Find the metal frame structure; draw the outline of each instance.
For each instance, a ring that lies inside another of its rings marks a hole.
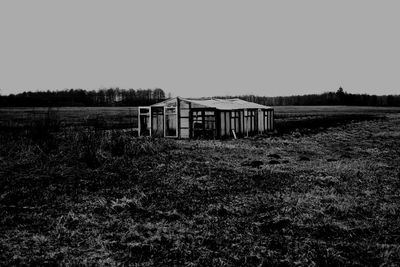
[[[264,133],[273,130],[274,124],[274,112],[273,108],[238,99],[215,99],[201,100],[184,99],[178,97],[161,102],[148,107],[139,107],[138,122],[139,136],[142,135],[143,129],[142,120],[142,116],[146,116],[150,126],[147,126],[149,130],[149,136],[155,135],[170,138],[218,138],[241,137]],[[169,132],[168,127],[171,123],[169,118],[171,114],[175,116],[173,124],[175,129],[174,135]],[[152,108],[159,111],[153,114]],[[196,118],[201,118],[194,120],[194,117],[196,111]],[[145,113],[141,112],[143,109],[147,110]]]

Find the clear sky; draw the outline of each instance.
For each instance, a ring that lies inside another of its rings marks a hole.
[[[240,1],[230,0],[203,0],[199,1],[183,0],[138,1],[72,0],[65,1],[49,0],[0,0],[0,94],[19,93],[26,90],[56,90],[68,88],[96,89],[109,87],[132,88],[161,88],[175,96],[191,97],[221,95],[253,94],[269,96],[318,93],[335,90],[342,86],[347,92],[378,94],[400,94],[400,0],[337,0],[333,1],[313,0]]]

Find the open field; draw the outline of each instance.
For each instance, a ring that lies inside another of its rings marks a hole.
[[[137,107],[61,107],[59,108],[0,108],[0,129],[12,130],[17,129],[31,127],[33,122],[43,120],[49,116],[58,121],[61,127],[78,126],[87,126],[94,125],[102,128],[113,129],[137,129]],[[299,128],[313,128],[323,126],[329,126],[336,123],[341,124],[354,120],[365,120],[392,113],[400,113],[400,108],[392,107],[368,107],[346,106],[275,106],[276,129],[281,132],[290,132]]]
[[[306,133],[317,132],[325,128],[342,125],[348,123],[360,121],[372,120],[385,117],[388,114],[393,114],[400,113],[400,108],[392,107],[372,107],[350,106],[275,106],[275,125],[279,133],[284,133],[299,132]]]
[[[7,129],[11,129],[29,127],[33,121],[45,119],[49,114],[59,121],[61,127],[78,126],[86,126],[96,124],[102,124],[98,126],[103,126],[114,129],[119,128],[137,128],[137,121],[138,111],[137,107],[71,107],[49,108],[38,108],[0,108],[0,128]]]
[[[374,114],[379,113],[377,114],[400,113],[400,107],[379,107],[357,106],[274,106],[275,112],[282,115],[299,114],[304,114],[313,116],[317,115],[332,114]]]
[[[211,266],[325,266],[329,265],[374,266],[400,266],[400,113],[380,112],[381,119],[355,121],[310,132],[296,131],[296,135],[288,134],[222,141],[194,140],[176,140],[136,138],[125,132],[116,131],[106,132],[94,129],[64,130],[41,141],[0,134],[0,265],[39,264],[82,264],[111,265],[126,264],[144,266],[161,265]]]

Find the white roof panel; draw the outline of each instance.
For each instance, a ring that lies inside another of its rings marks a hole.
[[[262,105],[255,103],[242,100],[242,99],[235,98],[233,99],[200,99],[202,100],[185,99],[190,102],[191,102],[208,107],[215,108],[221,110],[226,110],[247,109],[272,109],[272,107]]]
[[[226,110],[249,109],[272,109],[272,107],[266,106],[236,98],[232,99],[219,99],[215,98],[209,99],[190,99],[180,98],[181,100],[193,103],[202,107],[209,108],[215,108],[219,110]],[[177,98],[172,98],[159,103],[154,104],[151,106],[155,107],[160,106],[164,106],[175,102]]]

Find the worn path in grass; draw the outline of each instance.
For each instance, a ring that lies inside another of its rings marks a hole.
[[[393,114],[382,120],[360,122],[329,128],[319,133],[299,136],[263,137],[224,141],[186,141],[134,139],[128,136],[114,136],[112,142],[103,136],[102,143],[92,141],[96,154],[89,157],[77,139],[63,137],[58,147],[45,154],[37,145],[14,142],[1,150],[0,167],[1,184],[0,201],[1,208],[0,261],[3,265],[16,264],[75,263],[159,265],[266,265],[300,266],[325,265],[400,265],[400,116]]]

